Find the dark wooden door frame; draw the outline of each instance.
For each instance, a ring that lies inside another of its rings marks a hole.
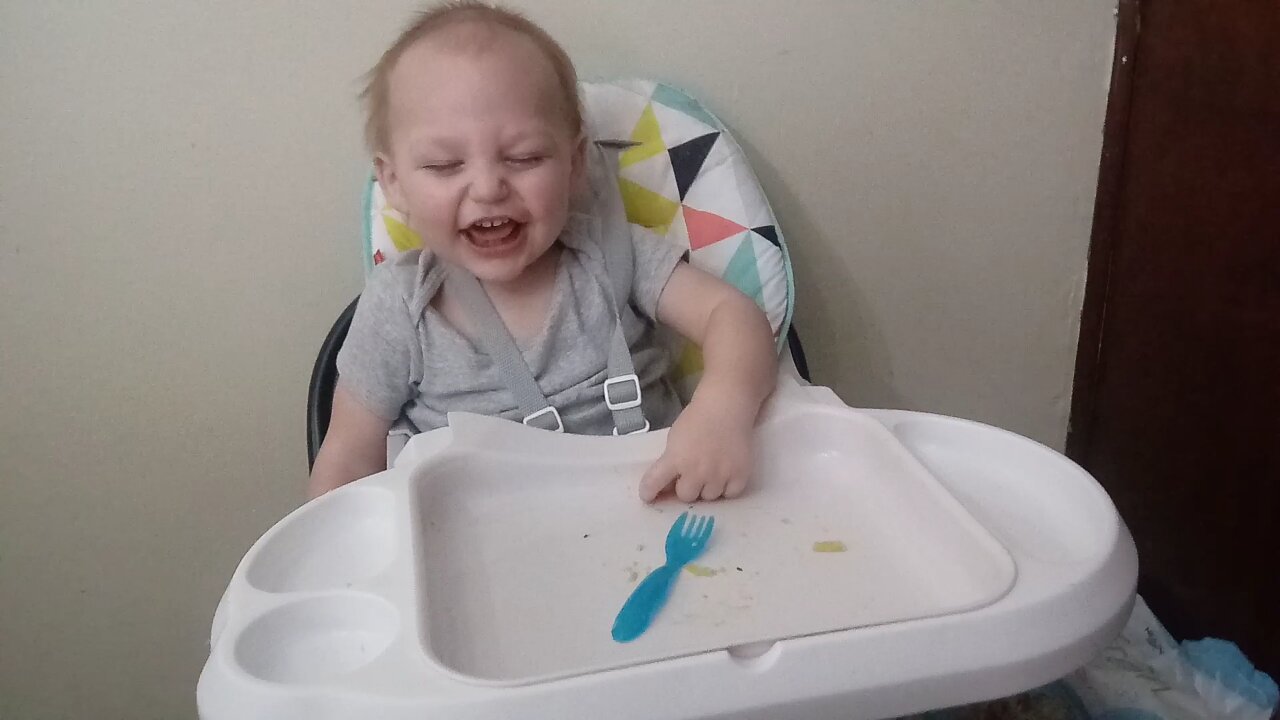
[[[1101,370],[1101,350],[1105,328],[1105,315],[1123,187],[1125,150],[1128,133],[1134,70],[1137,63],[1138,39],[1141,27],[1141,6],[1139,0],[1118,0],[1117,28],[1109,95],[1104,123],[1103,141],[1087,265],[1087,274],[1075,368],[1073,391],[1065,454],[1077,462],[1082,462],[1089,444],[1095,419],[1094,409],[1098,380]]]
[[[1280,292],[1280,134],[1280,3],[1222,3],[1216,0],[1119,0],[1112,77],[1105,120],[1066,453],[1100,480],[1132,531],[1140,555],[1139,589],[1174,637],[1190,640],[1212,635],[1235,642],[1258,668],[1280,678],[1280,616],[1275,611],[1280,592],[1274,524],[1280,509]]]

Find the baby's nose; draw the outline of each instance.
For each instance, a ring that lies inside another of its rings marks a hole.
[[[478,170],[470,185],[470,196],[478,202],[491,203],[503,200],[509,192],[509,187],[504,170],[501,166],[489,166]]]

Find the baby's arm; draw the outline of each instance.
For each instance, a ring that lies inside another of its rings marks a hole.
[[[677,497],[686,502],[738,496],[744,489],[750,471],[752,435],[760,408],[776,383],[777,363],[774,340],[769,322],[754,302],[736,289],[713,276],[682,262],[678,264],[661,294],[657,308],[658,320],[702,347],[704,372],[692,399],[670,429],[665,451],[641,480],[640,495],[648,503],[674,484]]]
[[[387,437],[392,421],[380,417],[367,409],[339,381],[333,396],[332,413],[329,427],[315,461],[308,485],[308,499],[314,498],[347,483],[386,469]]]

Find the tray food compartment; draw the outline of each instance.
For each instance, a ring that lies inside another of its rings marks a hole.
[[[387,601],[370,595],[352,593],[305,598],[277,607],[246,625],[236,642],[234,656],[236,663],[253,677],[267,682],[286,684],[314,684],[328,682],[368,665],[390,646],[399,631],[398,613]]]
[[[303,593],[345,589],[384,572],[390,564],[395,551],[396,508],[393,495],[384,488],[351,486],[336,491],[281,525],[268,537],[264,538],[245,574],[247,582],[256,589],[269,593]]]

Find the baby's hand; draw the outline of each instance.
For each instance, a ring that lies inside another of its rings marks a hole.
[[[639,490],[642,501],[651,502],[674,484],[676,497],[685,502],[737,497],[745,489],[750,469],[754,416],[726,417],[724,413],[707,411],[710,405],[699,407],[696,401],[684,410],[670,429],[664,454],[649,469],[641,481]]]

